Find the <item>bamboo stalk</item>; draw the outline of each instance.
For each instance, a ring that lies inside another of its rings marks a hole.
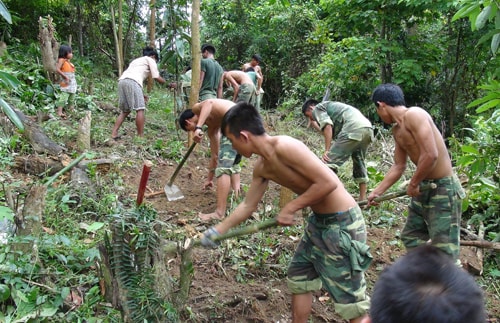
[[[65,167],[51,177],[45,184],[45,186],[49,187],[57,178],[75,166],[88,155],[85,153],[84,153],[70,163]]]
[[[379,202],[388,200],[407,195],[407,191],[408,190],[405,189],[385,194],[374,199],[375,202]],[[420,191],[424,191],[432,189],[434,189],[438,186],[434,183],[428,183],[430,184],[425,184],[420,186],[419,189]],[[357,205],[362,206],[369,204],[367,200],[362,200],[364,201],[359,201]]]

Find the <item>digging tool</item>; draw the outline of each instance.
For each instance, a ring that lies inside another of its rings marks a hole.
[[[180,190],[176,185],[173,185],[173,183],[180,170],[189,156],[193,150],[197,142],[193,142],[186,153],[174,172],[169,181],[164,188],[165,193],[167,197],[168,201],[173,201],[178,200],[184,198],[184,196]]]
[[[406,192],[408,191],[405,189],[394,192],[385,194],[374,199],[375,202],[379,202],[388,200],[407,195]],[[419,189],[420,191],[424,191],[432,189],[434,189],[438,186],[434,183],[428,183],[430,184],[425,184],[420,186]],[[367,200],[362,200],[364,201],[359,201],[357,205],[362,206],[369,204]]]
[[[273,218],[261,222],[238,228],[233,229],[226,233],[215,237],[212,240],[216,242],[225,240],[231,238],[254,233],[260,231],[270,228],[278,226],[277,218]],[[406,195],[406,189],[394,192],[385,194],[374,199],[377,202],[385,201]],[[170,243],[165,246],[163,250],[168,254],[175,253],[178,247],[178,243]],[[420,187],[420,191],[434,189],[438,186],[433,183],[422,185]],[[201,241],[202,240],[198,239],[191,242],[188,246],[189,248],[196,247],[201,245]],[[367,200],[362,201],[358,201],[358,205],[362,206],[367,204]]]

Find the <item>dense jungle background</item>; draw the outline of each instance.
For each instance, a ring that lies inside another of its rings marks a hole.
[[[308,127],[300,109],[305,99],[328,97],[357,107],[373,122],[378,140],[368,149],[369,189],[375,187],[390,167],[394,146],[389,126],[380,121],[370,100],[371,91],[380,83],[394,82],[404,89],[408,106],[419,105],[429,112],[446,139],[450,156],[468,194],[463,205],[461,261],[484,290],[489,322],[500,322],[499,264],[500,222],[500,95],[498,46],[500,42],[500,4],[491,0],[279,0],[215,0],[195,1],[151,0],[1,0],[0,5],[0,235],[0,322],[290,322],[290,296],[286,286],[286,268],[304,226],[270,228],[224,241],[219,249],[183,248],[213,223],[199,222],[197,214],[215,210],[215,190],[203,190],[210,154],[207,140],[198,146],[183,166],[175,182],[185,198],[169,202],[163,190],[188,148],[189,136],[177,127],[176,118],[196,97],[196,93],[147,81],[145,88],[149,97],[144,138],[135,136],[134,114],[122,126],[119,140],[110,139],[111,129],[117,116],[117,79],[130,61],[141,55],[143,46],[154,46],[160,53],[159,67],[168,84],[179,80],[189,66],[196,71],[201,43],[212,43],[216,48],[216,58],[226,70],[238,69],[255,54],[262,55],[263,86],[262,113],[269,134],[287,134],[305,142],[319,157],[323,150],[323,135]],[[367,272],[369,292],[382,269],[406,252],[398,237],[406,216],[407,197],[400,197],[364,211],[374,261]],[[60,44],[72,45],[78,86],[76,106],[65,119],[57,118],[55,101],[59,92],[54,66]],[[261,223],[274,217],[289,195],[277,185],[271,185],[256,213],[244,225]],[[333,311],[332,301],[324,291],[316,292],[310,322],[342,322]],[[354,196],[358,187],[351,179],[351,163],[345,164],[338,175]],[[243,196],[249,184],[255,156],[242,161]],[[229,197],[229,212],[245,197]],[[410,167],[401,183],[410,178],[414,168]],[[145,192],[138,191],[148,174]]]

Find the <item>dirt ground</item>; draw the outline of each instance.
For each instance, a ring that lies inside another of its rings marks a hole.
[[[291,322],[290,304],[290,295],[287,289],[285,278],[277,278],[260,270],[244,283],[237,282],[235,269],[220,263],[221,251],[198,248],[193,251],[194,274],[186,313],[192,312],[191,316],[184,314],[184,322],[270,322],[279,323]],[[153,160],[154,165],[149,178],[147,194],[161,193],[144,199],[157,210],[162,220],[176,223],[188,232],[201,232],[211,225],[197,220],[197,212],[212,212],[215,208],[215,189],[208,191],[201,190],[207,171],[208,157],[202,146],[192,154],[179,174],[175,182],[184,195],[184,199],[170,202],[162,192],[165,185],[175,170],[176,163],[159,159]],[[382,269],[405,252],[396,241],[395,232],[402,227],[402,222],[390,229],[377,227],[368,223],[368,240],[372,248],[371,253],[375,258],[366,274],[369,293]],[[324,291],[318,291],[314,296],[313,309],[310,322],[344,322],[334,313],[332,301]],[[126,167],[120,170],[131,190],[138,186],[141,174],[142,165]],[[498,294],[487,294],[489,322],[500,322],[500,299]],[[243,168],[241,179],[242,184],[249,184],[252,165],[256,157],[251,157]],[[462,251],[462,263],[467,264],[474,261],[475,257],[472,248],[464,247]],[[278,198],[280,189],[277,185],[272,185],[269,189],[270,200]],[[282,236],[281,245],[293,249],[296,243],[287,236]],[[128,138],[119,144],[129,146]],[[268,234],[280,234],[273,231]],[[135,148],[129,147],[129,152]]]
[[[291,322],[291,305],[285,277],[277,277],[274,270],[250,270],[244,280],[238,280],[236,270],[231,266],[226,266],[221,260],[223,251],[219,249],[211,250],[197,248],[193,250],[194,275],[186,308],[183,311],[183,322],[247,322],[280,323]],[[207,174],[208,156],[207,142],[196,148],[181,170],[175,181],[185,197],[177,201],[168,201],[163,191],[165,185],[169,180],[177,165],[174,161],[161,158],[147,149],[147,145],[134,142],[132,135],[125,135],[118,141],[93,143],[93,150],[96,154],[96,158],[110,158],[116,161],[115,171],[123,178],[123,188],[117,189],[121,198],[133,196],[137,192],[144,160],[150,160],[153,164],[148,182],[145,201],[157,210],[160,220],[174,224],[190,236],[203,231],[213,223],[205,223],[198,221],[197,212],[212,212],[215,208],[215,189],[204,191],[202,187]],[[369,242],[374,260],[366,273],[366,277],[369,293],[380,272],[404,252],[394,235],[402,227],[403,221],[390,228],[378,227],[367,221]],[[318,291],[314,296],[313,309],[310,322],[344,322],[333,312],[333,302],[324,291]],[[486,292],[489,322],[500,322],[500,294]],[[282,250],[293,250],[298,240],[282,234],[279,229],[271,229],[268,233],[280,240],[275,252]],[[252,166],[257,157],[253,157],[243,162],[241,182],[244,186],[249,184]],[[280,187],[272,183],[265,197],[268,204],[279,199]],[[463,250],[462,263],[467,264],[475,258],[472,249],[465,247]],[[173,277],[178,275],[179,261],[178,256],[170,262]],[[134,123],[124,124],[123,132],[134,133]],[[279,265],[269,262],[264,268],[274,268]],[[402,203],[398,208],[404,208],[406,204]]]

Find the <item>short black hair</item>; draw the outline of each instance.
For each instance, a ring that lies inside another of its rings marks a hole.
[[[202,54],[205,50],[209,52],[214,55],[215,55],[216,51],[215,47],[213,45],[209,44],[203,44],[201,48],[201,50]]]
[[[465,322],[470,323],[482,323],[486,322],[484,306],[484,297],[481,289],[470,274],[455,264],[453,258],[435,246],[429,245],[423,245],[411,250],[382,272],[374,287],[371,300],[370,315],[372,323],[386,323],[417,322],[436,323],[440,322],[455,323]]]
[[[319,102],[318,100],[312,99],[307,99],[303,104],[302,109],[302,113],[305,114],[308,109],[313,105],[317,105]]]
[[[192,109],[185,109],[180,115],[178,121],[180,127],[185,131],[187,131],[186,126],[186,121],[190,119],[195,115]]]
[[[398,85],[390,83],[386,83],[380,85],[376,87],[372,94],[371,98],[373,103],[378,107],[377,102],[383,102],[390,106],[395,106],[406,105],[403,91]]]
[[[263,62],[262,61],[262,57],[258,54],[255,54],[251,57],[254,59],[259,63]]]
[[[264,129],[262,118],[257,109],[252,105],[246,102],[239,102],[228,110],[225,114],[223,118],[221,126],[221,130],[223,135],[227,136],[226,131],[226,127],[229,132],[236,137],[240,137],[240,131],[245,130],[255,135],[261,135],[265,133],[265,127]]]
[[[68,45],[61,45],[59,49],[58,58],[67,58],[67,55],[70,53],[72,53],[72,48]]]
[[[156,61],[160,60],[159,59],[158,52],[152,47],[148,46],[143,49],[143,56],[154,56]]]

